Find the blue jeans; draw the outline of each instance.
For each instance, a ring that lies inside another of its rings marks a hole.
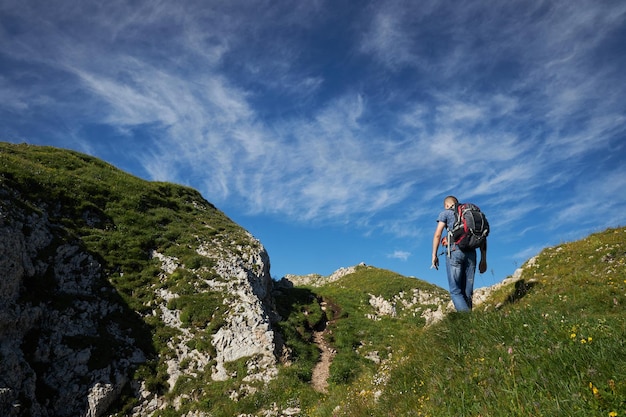
[[[446,263],[447,273],[450,295],[453,303],[457,311],[471,311],[472,307],[472,298],[474,283],[474,279],[476,267],[476,250],[464,252],[455,247],[453,247],[450,257],[446,256]]]

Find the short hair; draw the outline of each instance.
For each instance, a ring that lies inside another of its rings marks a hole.
[[[458,200],[455,196],[449,195],[444,200],[444,205],[447,202],[453,202],[455,205],[458,204]]]

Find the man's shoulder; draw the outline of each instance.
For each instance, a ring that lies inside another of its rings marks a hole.
[[[446,224],[447,225],[451,225],[453,224],[455,220],[455,216],[453,211],[451,210],[443,210],[443,211],[439,213],[437,220],[438,222],[442,222]]]

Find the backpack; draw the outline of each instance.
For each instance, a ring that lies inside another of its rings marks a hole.
[[[452,239],[462,251],[472,250],[480,247],[486,239],[489,233],[489,224],[485,215],[477,206],[471,203],[457,204],[453,209],[455,213],[455,222],[453,227],[450,231]]]

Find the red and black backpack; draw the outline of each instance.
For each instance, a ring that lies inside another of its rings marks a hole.
[[[478,248],[484,243],[489,233],[489,224],[485,215],[477,206],[471,203],[456,204],[453,208],[455,215],[455,221],[454,225],[450,231],[453,240],[461,250],[470,250]]]

